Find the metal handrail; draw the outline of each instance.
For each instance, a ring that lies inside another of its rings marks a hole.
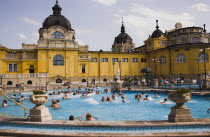
[[[29,109],[24,106],[20,103],[17,102],[6,95],[2,93],[0,93],[0,95],[1,95],[6,98],[20,106],[24,109],[24,116],[26,116],[26,110],[31,111]]]

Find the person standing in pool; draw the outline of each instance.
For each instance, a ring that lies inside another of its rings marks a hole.
[[[8,106],[7,101],[5,100],[2,101],[2,106],[4,107]]]

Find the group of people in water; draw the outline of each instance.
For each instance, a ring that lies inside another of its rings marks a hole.
[[[92,117],[93,116],[89,113],[87,113],[86,116],[86,121],[96,121],[97,119],[98,118]],[[81,121],[84,116],[83,114],[81,117],[74,118],[74,116],[72,114],[70,117],[69,115],[69,120],[72,121],[77,120]]]

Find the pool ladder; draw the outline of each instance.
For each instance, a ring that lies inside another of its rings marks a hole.
[[[0,93],[0,95],[1,95],[6,98],[20,106],[24,109],[24,117],[27,115],[26,110],[30,112],[31,111],[20,103],[17,102],[6,95],[2,93]]]

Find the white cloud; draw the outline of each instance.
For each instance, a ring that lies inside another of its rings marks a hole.
[[[25,34],[21,33],[17,33],[17,35],[21,40],[21,42],[26,43],[32,44],[33,43],[37,43],[39,36],[38,32],[35,32],[31,33],[31,34],[28,38]]]
[[[91,0],[93,1],[107,6],[111,6],[117,3],[117,0]]]
[[[86,29],[88,30],[82,29],[76,29],[76,34],[81,35],[86,35],[91,33],[93,31],[91,30],[90,30]]]
[[[25,17],[23,19],[25,22],[35,26],[41,27],[41,23],[38,22],[32,19]]]
[[[20,39],[25,40],[27,39],[26,35],[25,35],[21,33],[17,33],[17,35]]]
[[[196,11],[205,12],[209,12],[210,11],[208,5],[202,3],[198,3],[196,4],[191,6],[191,8],[198,10]]]
[[[88,45],[86,43],[79,39],[76,39],[77,42],[78,40],[78,44],[81,45]]]
[[[160,28],[164,33],[166,29],[167,30],[170,30],[175,28],[175,23],[180,22],[182,23],[182,26],[192,26],[194,25],[195,17],[191,15],[188,13],[182,12],[184,13],[175,13],[167,11],[156,9],[152,9],[138,4],[134,4],[127,13],[127,16],[124,16],[124,23],[126,28],[126,32],[134,39],[134,42],[142,42],[140,45],[136,45],[136,46],[140,46],[143,42],[145,40],[148,38],[148,35],[151,35],[156,28],[155,29],[156,24],[155,20],[159,19],[159,24]],[[117,14],[113,15],[117,17],[117,23],[120,23],[121,19],[121,15]]]

